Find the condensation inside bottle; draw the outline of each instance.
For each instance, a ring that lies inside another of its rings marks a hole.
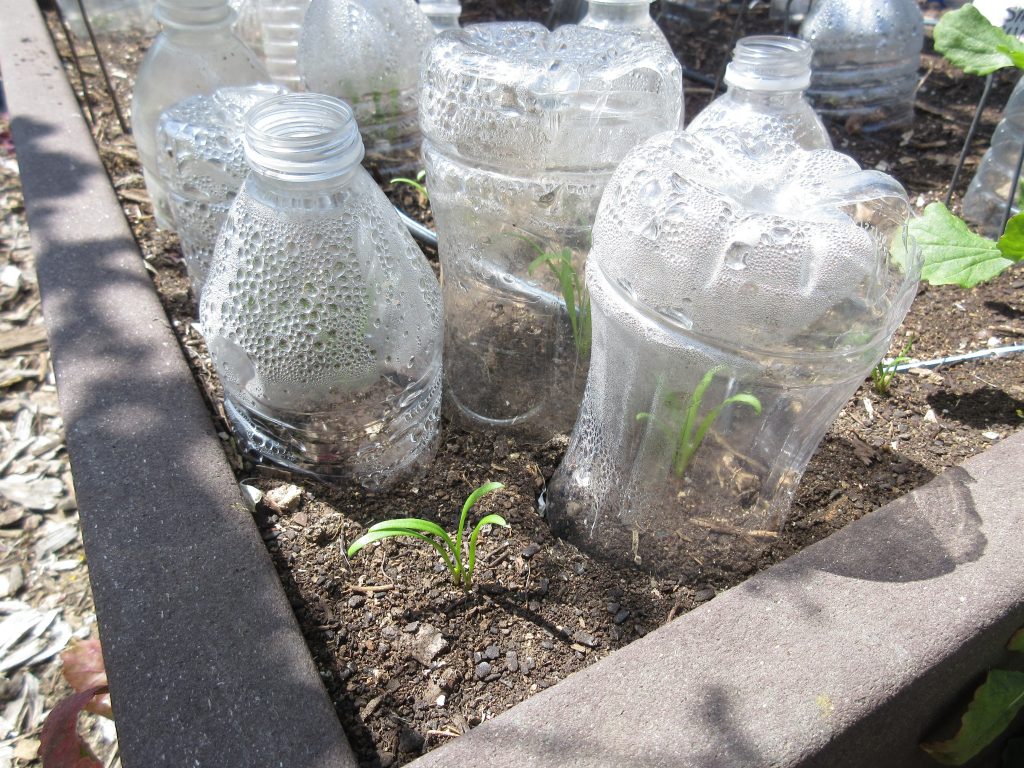
[[[904,189],[883,173],[860,170],[852,159],[829,150],[791,149],[786,155],[739,155],[706,134],[664,133],[642,144],[621,163],[601,200],[586,274],[593,310],[593,352],[584,401],[564,460],[549,485],[547,515],[557,532],[603,557],[678,578],[698,575],[697,559],[713,558],[724,568],[741,570],[780,530],[803,469],[831,421],[884,351],[915,296],[920,254],[905,237],[909,206]]]
[[[923,43],[923,15],[915,0],[816,0],[801,26],[800,37],[810,43],[815,51],[812,65],[813,75],[808,97],[819,114],[825,118],[845,122],[849,131],[868,131],[909,125],[913,119],[913,104]]]
[[[157,127],[157,155],[160,178],[166,189],[194,297],[198,302],[209,268],[218,234],[231,203],[249,170],[243,147],[244,118],[249,109],[270,97],[285,94],[284,87],[268,85],[220,88],[212,94],[193,96],[165,110]]]
[[[359,165],[363,150],[351,110],[339,100],[317,94],[294,94],[265,101],[248,113],[246,128],[246,153],[252,170],[228,213],[201,301],[201,319],[207,343],[225,394],[225,408],[246,449],[258,458],[329,480],[351,476],[369,488],[385,487],[430,462],[436,449],[440,411],[442,320],[440,288],[434,274],[380,189]]]
[[[602,191],[614,167],[630,148],[653,134],[679,126],[682,110],[681,70],[668,48],[641,35],[568,25],[551,32],[536,23],[481,24],[437,37],[425,61],[421,116],[432,210],[437,224],[445,293],[447,394],[457,418],[469,426],[510,430],[536,440],[571,428],[582,393],[590,345],[589,308],[582,282],[584,263],[590,247],[590,229]]]
[[[413,175],[420,165],[420,136],[417,118],[420,61],[434,34],[431,24],[415,0],[313,0],[306,15],[300,40],[299,63],[305,85],[310,90],[341,98],[352,106],[366,147],[366,164],[385,179],[398,175]]]

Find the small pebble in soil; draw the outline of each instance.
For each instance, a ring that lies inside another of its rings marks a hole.
[[[593,635],[582,630],[578,630],[573,633],[572,638],[578,644],[591,648],[595,648],[600,644],[597,638]]]
[[[715,597],[715,590],[709,587],[707,587],[697,591],[694,596],[695,602],[700,603],[706,602]]]
[[[498,658],[500,654],[500,650],[497,645],[488,645],[483,654],[484,658],[492,661]]]
[[[525,547],[522,553],[522,557],[525,559],[529,559],[538,553],[541,549],[540,544],[534,542]]]
[[[474,672],[477,679],[483,680],[491,674],[492,666],[489,662],[483,661],[476,665]]]
[[[511,672],[517,672],[519,669],[519,663],[517,655],[515,651],[508,651],[506,654],[506,668]]]
[[[613,618],[613,622],[617,625],[621,625],[628,619],[630,615],[630,611],[626,609],[619,609],[615,614]]]
[[[541,647],[546,650],[553,650],[554,646],[553,642],[549,640],[543,640],[541,643]]]
[[[365,597],[361,595],[354,595],[349,598],[347,603],[350,608],[358,608],[362,606],[366,601]]]
[[[408,639],[406,643],[406,651],[409,656],[419,662],[424,666],[429,667],[435,658],[448,648],[448,643],[443,637],[438,629],[427,623],[422,623],[415,635]]]
[[[403,626],[403,632],[408,633],[414,633],[418,631],[420,627],[420,621],[413,621]]]
[[[614,602],[608,602],[606,607],[608,614],[615,614],[619,612],[620,608],[620,603],[612,601]]]
[[[282,513],[291,511],[297,508],[301,500],[302,494],[302,490],[297,486],[289,484],[271,489],[264,494],[263,499],[263,503],[269,508],[275,512]]]

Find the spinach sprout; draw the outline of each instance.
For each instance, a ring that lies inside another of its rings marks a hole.
[[[429,195],[424,183],[426,172],[424,168],[416,173],[415,179],[403,177],[394,178],[390,180],[390,184],[404,184],[412,187],[420,194],[425,202],[429,202]]]
[[[573,263],[572,250],[566,246],[558,251],[544,251],[539,244],[522,235],[514,235],[527,243],[539,255],[530,262],[528,270],[531,275],[542,265],[546,264],[558,279],[562,297],[565,303],[571,326],[574,344],[579,355],[584,355],[590,350],[592,335],[591,310],[589,295],[585,283],[581,278]]]
[[[467,590],[471,588],[476,559],[477,540],[481,531],[487,524],[509,527],[507,522],[498,514],[490,514],[480,519],[469,536],[468,559],[464,564],[462,555],[463,537],[469,511],[484,495],[504,487],[502,483],[490,482],[475,489],[464,503],[454,541],[441,527],[432,521],[416,518],[405,518],[386,520],[371,526],[368,532],[352,543],[347,551],[348,557],[352,557],[370,543],[393,537],[409,537],[421,539],[429,544],[439,553],[455,584]]]
[[[906,344],[898,355],[890,360],[882,360],[871,370],[870,375],[874,390],[879,396],[886,396],[890,391],[892,380],[895,376],[897,367],[911,359],[908,355],[916,339],[911,338]]]
[[[756,414],[760,416],[762,405],[758,398],[749,393],[739,393],[726,398],[723,402],[713,408],[698,423],[698,416],[704,396],[716,375],[725,370],[725,366],[715,366],[706,373],[689,398],[683,401],[678,393],[670,393],[664,400],[668,413],[667,424],[662,428],[675,439],[675,449],[672,462],[672,470],[679,477],[683,476],[711,426],[718,418],[726,406],[733,404],[743,404],[753,409]],[[636,415],[636,420],[647,420],[658,422],[651,413],[642,412]]]

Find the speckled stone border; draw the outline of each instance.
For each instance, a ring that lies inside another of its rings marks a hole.
[[[1,0],[0,50],[57,376],[126,767],[161,766],[344,766],[354,764],[254,527],[244,510],[203,406],[143,267],[32,0]],[[473,764],[493,767],[620,768],[636,766],[922,768],[931,764],[916,744],[986,668],[1000,662],[1007,637],[1024,622],[1024,515],[1024,435],[1017,435],[940,477],[413,763],[420,768]]]
[[[128,768],[271,768],[342,768],[356,763],[253,520],[243,503],[208,413],[160,304],[34,0],[0,0],[0,54],[45,316],[81,516],[84,540],[110,683],[123,764]]]

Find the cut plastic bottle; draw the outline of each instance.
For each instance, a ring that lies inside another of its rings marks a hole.
[[[310,0],[255,0],[258,4],[263,53],[268,73],[274,82],[293,90],[300,90],[302,86],[302,79],[298,61],[300,36],[305,15],[310,5]]]
[[[536,23],[480,24],[438,36],[425,60],[421,112],[427,180],[438,233],[445,294],[447,391],[455,415],[469,427],[511,430],[527,438],[542,439],[571,428],[582,394],[590,347],[589,305],[582,278],[592,223],[600,196],[615,167],[631,148],[656,133],[678,127],[682,114],[681,68],[665,46],[641,35],[568,25],[551,32]]]
[[[980,233],[991,238],[1002,236],[1007,202],[1011,196],[1011,189],[1019,160],[1024,147],[1024,79],[1020,79],[1011,94],[1004,109],[1003,116],[993,135],[990,147],[985,153],[963,200],[963,215],[966,220],[976,225]],[[1014,191],[1011,207],[1011,215],[1019,214],[1022,192],[1018,181],[1018,189]]]
[[[807,96],[822,118],[844,122],[849,131],[868,131],[906,126],[913,121],[913,106],[924,35],[923,15],[915,0],[816,0],[800,28],[800,36],[814,47],[812,83]]]
[[[283,86],[261,85],[217,89],[213,94],[192,96],[164,111],[158,125],[157,154],[160,179],[167,193],[189,278],[197,305],[209,268],[218,234],[233,200],[249,171],[243,145],[245,115],[251,108],[269,98],[287,93]]]
[[[446,30],[459,28],[459,18],[462,12],[461,3],[457,0],[442,0],[438,1],[428,0],[420,0],[419,4],[421,9],[430,22],[435,32],[441,32]]]
[[[173,228],[173,217],[165,189],[160,181],[156,153],[156,133],[159,117],[163,110],[194,94],[208,94],[220,87],[268,82],[268,76],[255,56],[231,30],[234,14],[226,0],[157,0],[156,16],[162,28],[139,67],[132,96],[132,129],[142,165],[147,190],[152,200],[157,224],[164,228]]]
[[[251,172],[228,213],[202,297],[200,316],[210,353],[225,392],[224,408],[243,446],[255,457],[327,480],[351,476],[370,489],[384,487],[429,463],[436,451],[441,393],[442,308],[439,282],[383,193],[360,164],[364,151],[351,108],[339,100],[317,94],[293,94],[271,98],[252,109],[246,118],[245,149]]]
[[[664,46],[671,52],[667,39],[650,14],[650,6],[653,0],[590,0],[585,14],[579,25],[614,32],[632,32]]]
[[[831,148],[831,141],[824,126],[803,96],[810,82],[812,49],[806,42],[791,37],[773,36],[749,36],[738,41],[724,77],[728,90],[712,102],[687,127],[688,133],[704,133],[744,155],[759,155],[785,153],[789,148],[820,149]]]
[[[310,90],[341,98],[352,106],[366,147],[367,164],[385,180],[395,176],[413,176],[420,163],[420,134],[417,119],[420,61],[434,34],[430,22],[414,0],[313,0],[306,15],[300,40],[299,62],[305,85]]]
[[[803,469],[831,422],[888,347],[916,292],[920,254],[905,237],[910,208],[904,189],[891,178],[876,171],[861,171],[852,159],[826,149],[743,155],[703,133],[664,133],[639,146],[624,159],[607,188],[598,213],[586,275],[593,311],[593,351],[585,398],[565,457],[548,487],[546,515],[557,532],[599,556],[678,578],[698,577],[703,561],[740,572],[780,533]]]

